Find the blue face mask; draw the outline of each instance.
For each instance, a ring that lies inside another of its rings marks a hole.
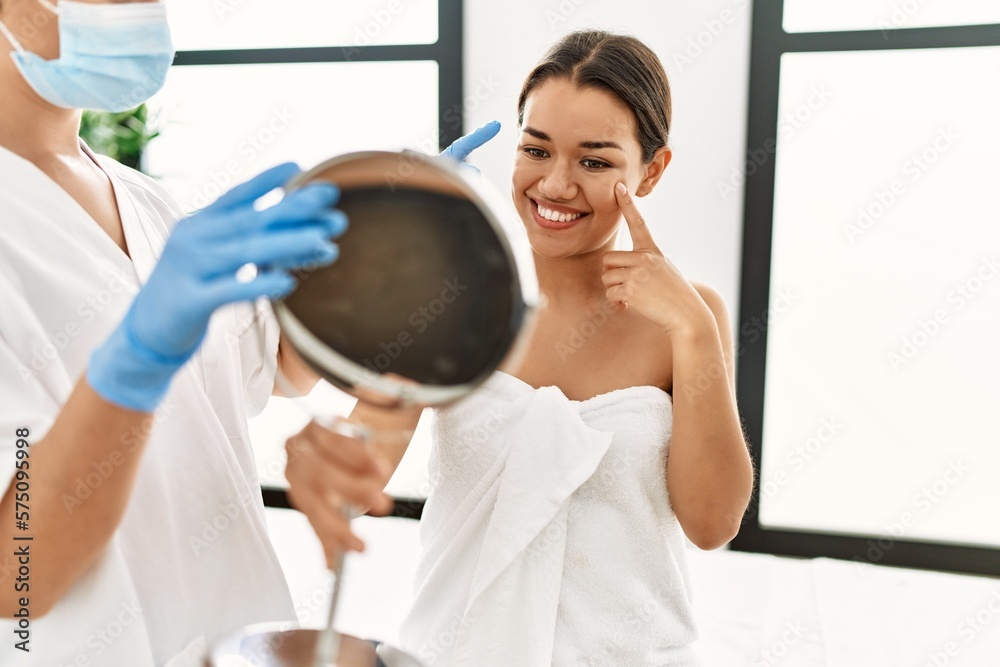
[[[174,53],[165,7],[162,2],[141,2],[106,4],[91,4],[63,0],[56,8],[45,0],[40,0],[45,7],[59,15],[60,58],[47,61],[25,50],[6,26],[0,21],[0,30],[15,48],[10,55],[29,86],[44,99],[58,107],[73,109],[89,109],[118,112],[133,108],[146,101],[163,87]]]

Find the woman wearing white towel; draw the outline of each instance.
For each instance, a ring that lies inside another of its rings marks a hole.
[[[634,200],[653,191],[669,162],[670,91],[658,57],[637,39],[595,31],[572,33],[555,45],[526,80],[519,101],[519,141],[512,179],[512,197],[526,228],[546,304],[521,358],[490,378],[479,392],[438,412],[430,475],[434,485],[421,523],[423,552],[417,574],[415,605],[402,629],[402,646],[432,665],[698,665],[690,645],[696,637],[686,576],[684,534],[702,550],[721,547],[736,534],[751,493],[753,473],[735,402],[732,333],[724,302],[713,288],[689,282],[658,248]],[[633,251],[614,251],[614,239],[623,219],[633,237]],[[372,421],[379,417],[358,407],[355,416]],[[419,415],[395,415],[396,426]],[[294,493],[296,472],[289,468]]]

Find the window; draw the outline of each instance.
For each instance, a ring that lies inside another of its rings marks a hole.
[[[1000,442],[994,422],[1000,406],[1000,349],[993,341],[1000,318],[1000,235],[994,154],[1000,149],[1000,25],[911,28],[1000,18],[996,3],[958,2],[922,9],[906,27],[880,26],[874,18],[883,3],[786,3],[755,3],[754,12],[741,314],[739,398],[760,475],[759,487],[734,548],[804,556],[827,556],[879,563],[1000,574],[1000,510],[988,471],[1000,468]],[[792,30],[825,30],[822,34],[792,34]]]
[[[265,2],[254,2],[247,0],[171,0],[170,9],[172,28],[177,48],[183,51],[298,48],[305,47],[361,47],[377,45],[432,45],[439,40],[439,9],[437,0],[333,0],[325,2],[314,0],[288,0]]]
[[[933,27],[1000,23],[1000,5],[993,0],[949,0],[943,3],[932,0],[841,0],[837,2],[822,2],[818,0],[784,0],[783,27],[786,32],[815,32],[865,30],[890,30],[904,28]]]
[[[265,168],[289,159],[306,168],[336,154],[358,149],[388,149],[411,148],[431,153],[462,135],[461,0],[367,1],[358,3],[300,0],[254,4],[242,0],[180,1],[170,6],[170,18],[179,52],[165,87],[148,105],[161,136],[146,149],[144,169],[164,182],[189,211],[202,207],[232,184],[245,180]]]
[[[146,168],[170,188],[189,212],[204,207],[228,188],[279,162],[294,160],[305,169],[339,153],[363,149],[436,148],[438,144],[438,64],[431,60],[384,62],[331,62],[200,65],[175,68],[164,89],[150,105],[163,136],[148,147]]]
[[[305,169],[335,155],[355,150],[409,148],[434,153],[462,135],[462,0],[366,0],[359,2],[308,0],[249,2],[242,0],[171,0],[169,11],[178,54],[164,89],[147,104],[161,134],[144,151],[144,170],[165,184],[189,212],[204,207],[227,189],[276,164],[293,159]],[[274,398],[250,426],[260,475],[265,484],[283,484],[283,442],[309,420],[297,402]],[[322,382],[306,401],[325,411],[349,412],[354,400]],[[423,423],[410,449],[425,454],[429,433]],[[395,492],[413,496],[414,488],[405,479]]]

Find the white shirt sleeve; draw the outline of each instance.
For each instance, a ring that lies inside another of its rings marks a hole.
[[[236,305],[239,351],[246,405],[248,419],[257,416],[265,407],[274,387],[276,371],[279,336],[279,326],[269,302],[265,299],[261,299],[256,304],[244,303]]]
[[[238,303],[233,305],[236,322],[236,329],[247,419],[257,416],[264,408],[273,390],[277,363],[277,354],[279,335],[279,327],[268,300],[262,299],[254,303]],[[164,241],[172,230],[178,219],[185,217],[183,208],[160,183],[146,175],[123,166],[106,157],[97,156],[105,168],[113,171],[118,177],[139,189],[145,206],[158,212],[159,218],[166,226]]]

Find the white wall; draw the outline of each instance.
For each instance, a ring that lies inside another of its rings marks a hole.
[[[745,161],[747,92],[749,75],[749,38],[751,7],[748,0],[718,0],[654,2],[650,0],[509,0],[505,2],[467,0],[465,4],[465,45],[466,128],[470,129],[495,118],[504,124],[500,135],[471,159],[505,193],[509,191],[512,158],[516,144],[516,101],[523,79],[552,43],[569,31],[581,28],[600,28],[631,34],[645,41],[660,56],[670,79],[673,97],[672,163],[657,190],[639,203],[661,249],[689,279],[709,284],[723,293],[737,332],[743,193],[742,187],[724,197],[718,184],[729,182]]]

